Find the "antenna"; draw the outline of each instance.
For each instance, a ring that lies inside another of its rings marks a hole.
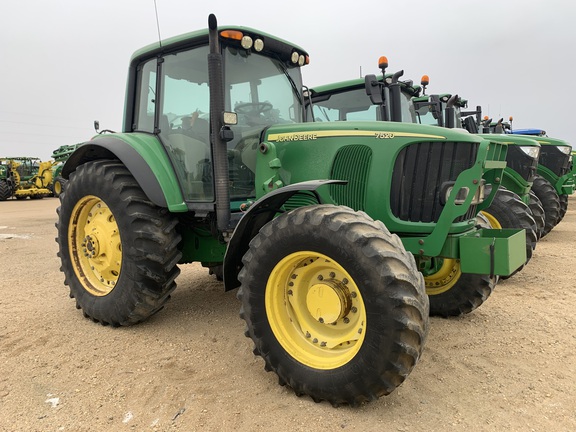
[[[157,6],[156,0],[154,0],[155,13],[156,17],[157,29],[158,33],[159,43],[160,48],[162,48],[161,38],[160,31],[159,20]]]

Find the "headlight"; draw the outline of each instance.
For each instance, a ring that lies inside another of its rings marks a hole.
[[[246,35],[247,36],[243,36],[241,40],[241,46],[245,49],[249,49],[252,47],[253,43],[253,41],[251,37]]]
[[[291,55],[291,60],[293,64],[297,64],[299,60],[300,54],[294,51]]]
[[[256,39],[254,42],[254,47],[255,51],[260,52],[262,51],[264,47],[264,43],[262,39]]]
[[[534,159],[538,159],[540,150],[540,146],[519,146],[519,147],[525,154]]]
[[[557,149],[564,153],[565,154],[570,154],[571,152],[571,147],[569,146],[557,146]]]
[[[471,205],[475,205],[479,204],[483,202],[485,198],[485,181],[486,180],[482,179],[480,184],[473,198],[472,197]],[[471,189],[467,187],[463,187],[458,190],[454,200],[455,205],[462,205],[466,200]],[[453,186],[447,187],[445,198],[447,202],[453,190]]]

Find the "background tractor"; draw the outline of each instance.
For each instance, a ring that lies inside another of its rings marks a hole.
[[[12,158],[4,158],[0,159],[0,200],[3,201],[14,196],[17,199],[25,199],[29,197],[32,199],[41,199],[52,194],[50,188],[52,180],[52,162],[41,162],[39,158],[23,157],[16,157]]]
[[[504,134],[503,139],[519,136],[536,140],[541,146],[536,175],[534,177],[532,191],[540,200],[545,213],[545,222],[542,232],[542,237],[550,232],[563,218],[567,210],[568,202],[568,196],[574,192],[576,186],[572,170],[571,144],[563,140],[547,137],[545,131],[541,129],[529,129],[513,130],[512,125],[512,116],[507,123],[500,119],[497,123],[486,117],[478,124],[486,133]],[[474,113],[476,119],[481,119],[481,107],[477,107]],[[473,122],[466,123],[473,126]]]
[[[61,176],[68,181],[58,212],[58,253],[70,294],[86,317],[108,326],[137,324],[162,309],[175,287],[180,264],[199,262],[208,269],[223,266],[224,290],[239,288],[240,314],[257,353],[284,384],[319,401],[356,405],[389,393],[402,383],[420,358],[428,330],[429,305],[420,268],[436,268],[444,279],[462,271],[477,282],[465,300],[454,297],[443,307],[463,313],[480,305],[490,293],[497,275],[510,274],[525,261],[524,232],[477,229],[474,214],[488,205],[495,192],[484,197],[485,186],[496,185],[505,165],[506,147],[469,134],[423,126],[383,122],[306,124],[300,68],[309,62],[308,54],[300,47],[254,29],[232,26],[219,28],[211,14],[208,29],[165,40],[137,51],[130,61],[123,131],[98,135],[78,147],[67,160]]]
[[[347,121],[352,119],[365,120],[381,120],[388,119],[399,122],[416,123],[424,122],[430,125],[454,127],[447,115],[444,123],[444,108],[460,102],[459,98],[452,98],[448,95],[419,97],[421,87],[413,85],[412,80],[400,81],[403,71],[386,75],[387,59],[383,56],[378,63],[382,71],[382,76],[368,75],[363,79],[359,79],[336,83],[314,88],[309,91],[309,111],[314,121],[330,120]],[[539,146],[533,139],[515,139],[503,140],[487,134],[485,138],[508,145],[508,151],[506,157],[507,165],[503,173],[495,198],[490,206],[481,212],[486,221],[479,217],[479,222],[489,223],[493,228],[517,228],[526,230],[526,247],[527,263],[537,242],[537,226],[531,211],[527,206],[530,201],[529,191],[536,168]],[[431,311],[444,316],[444,311],[435,307],[438,280],[433,272],[425,277],[431,302]],[[443,280],[442,284],[451,285],[455,280]],[[540,206],[535,212],[542,217],[543,212]],[[521,194],[526,203],[516,194]]]
[[[59,147],[53,151],[52,156],[54,163],[52,167],[52,173],[53,181],[51,187],[54,197],[59,197],[64,190],[66,186],[67,180],[61,176],[61,172],[67,159],[81,143],[70,145],[64,145]]]
[[[481,119],[481,107],[477,107],[475,111],[462,111],[467,105],[467,101],[456,95],[444,94],[414,98],[414,104],[418,120],[431,124],[452,128],[462,128],[491,140],[507,143],[509,147],[507,158],[507,165],[498,195],[491,208],[485,212],[493,227],[506,226],[523,226],[527,231],[527,255],[531,256],[530,246],[533,250],[536,245],[536,241],[547,233],[546,227],[545,212],[538,195],[532,188],[537,177],[537,172],[541,147],[537,141],[528,137],[505,136],[501,134],[503,127],[501,121],[495,128],[487,128]],[[525,215],[532,216],[533,221]],[[529,206],[529,211],[524,207]]]

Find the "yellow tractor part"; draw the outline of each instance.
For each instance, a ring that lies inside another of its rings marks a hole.
[[[106,296],[114,289],[120,276],[122,257],[122,244],[119,229],[114,216],[108,206],[99,198],[95,196],[85,196],[77,202],[72,212],[68,232],[69,251],[76,275],[86,291],[95,296]]]
[[[329,370],[339,367],[349,362],[359,352],[365,337],[367,316],[364,301],[355,282],[346,270],[331,258],[317,252],[303,251],[288,255],[275,266],[267,283],[265,297],[266,313],[272,330],[282,347],[296,360],[315,369]]]

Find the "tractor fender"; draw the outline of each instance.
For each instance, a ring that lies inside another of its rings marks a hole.
[[[63,178],[68,179],[70,174],[75,171],[78,166],[90,161],[101,159],[118,159],[124,164],[134,177],[148,198],[156,205],[164,208],[168,207],[167,201],[156,175],[140,153],[133,147],[125,141],[113,136],[105,136],[85,142],[74,151],[70,156],[62,169],[61,174]]]
[[[236,226],[228,245],[224,259],[223,271],[225,292],[231,290],[240,286],[238,275],[243,266],[242,262],[242,258],[249,248],[249,244],[252,239],[266,223],[270,222],[280,210],[286,201],[295,194],[302,191],[311,191],[313,192],[321,186],[328,184],[339,184],[343,185],[348,183],[347,181],[337,180],[314,180],[312,181],[300,182],[277,189],[265,195],[249,207]],[[320,196],[316,194],[319,203],[322,203]]]

